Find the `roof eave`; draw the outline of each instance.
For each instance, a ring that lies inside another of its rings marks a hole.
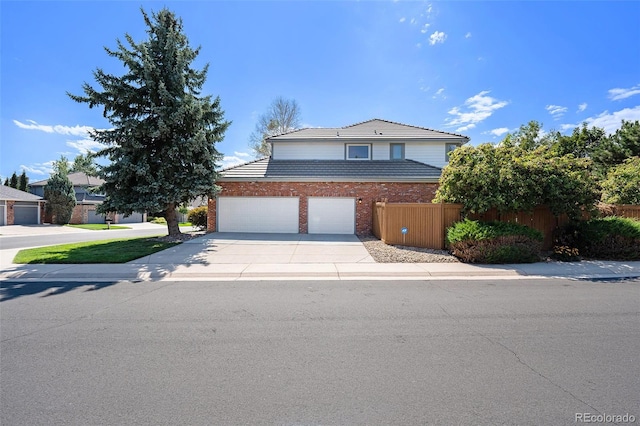
[[[239,177],[229,178],[219,178],[217,182],[223,183],[226,182],[325,182],[329,183],[338,182],[351,182],[356,183],[360,182],[395,183],[439,183],[439,177],[398,177],[394,178],[388,177],[375,177],[361,178],[339,177]]]

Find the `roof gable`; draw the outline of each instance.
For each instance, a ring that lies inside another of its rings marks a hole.
[[[0,199],[4,200],[19,201],[39,201],[44,199],[39,196],[23,191],[8,186],[0,185]]]
[[[304,139],[308,140],[333,139],[340,138],[345,139],[380,138],[381,140],[396,139],[422,139],[453,140],[465,143],[470,139],[463,135],[435,130],[423,127],[414,126],[380,119],[373,119],[367,121],[339,128],[308,128],[296,130],[268,138],[269,142],[274,142],[298,140]]]
[[[75,172],[73,173],[69,173],[68,177],[71,182],[73,186],[86,187],[93,187],[102,185],[104,182],[104,180],[98,177],[90,176],[83,172]],[[30,183],[29,186],[46,186],[48,182],[48,178],[44,180],[39,181],[32,183]]]

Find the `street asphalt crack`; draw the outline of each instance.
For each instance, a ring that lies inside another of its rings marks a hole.
[[[532,372],[570,396],[577,401],[591,408],[599,414],[604,414],[602,412],[592,405],[571,392],[540,372],[524,361],[520,357],[515,351],[502,343],[494,340],[476,329],[467,326],[468,329],[474,333],[490,342],[491,344],[499,346],[506,350],[514,356],[518,363],[524,366]],[[459,324],[462,325],[458,318],[452,315],[440,304],[438,305],[445,315],[455,321]]]

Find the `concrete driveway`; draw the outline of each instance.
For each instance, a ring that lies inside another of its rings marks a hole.
[[[173,248],[130,262],[134,264],[255,264],[323,263],[376,263],[356,235],[282,234],[256,233],[212,233],[186,242]]]

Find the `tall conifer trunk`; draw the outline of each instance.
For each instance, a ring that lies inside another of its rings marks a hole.
[[[178,217],[176,211],[176,206],[174,203],[170,203],[167,207],[165,214],[168,228],[168,232],[169,236],[176,236],[182,234],[179,228],[179,224]]]

